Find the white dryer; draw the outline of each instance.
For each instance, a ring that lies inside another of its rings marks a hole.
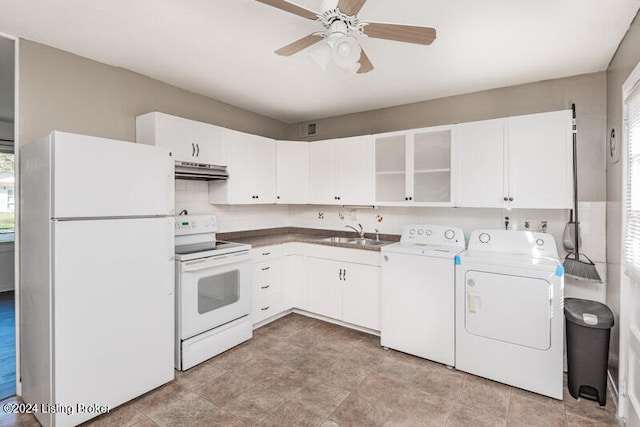
[[[477,230],[471,234],[467,250],[456,257],[456,369],[554,398],[563,399],[563,301],[564,269],[559,259],[554,238],[548,234],[523,231]]]
[[[393,349],[448,365],[453,367],[455,360],[455,272],[454,257],[465,248],[465,238],[461,228],[436,225],[411,225],[405,227],[399,243],[382,247],[381,280],[381,345]]]

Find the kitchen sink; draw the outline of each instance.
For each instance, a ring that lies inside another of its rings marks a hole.
[[[319,240],[334,243],[352,243],[356,240],[360,240],[359,239],[348,237],[326,237],[328,238],[323,238]]]
[[[360,246],[381,246],[389,244],[394,242],[378,240],[366,238],[362,238],[340,237],[335,236],[319,239],[322,241],[334,243],[338,243],[349,244]]]

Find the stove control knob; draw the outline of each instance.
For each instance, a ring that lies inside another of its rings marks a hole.
[[[431,236],[432,235],[432,231],[429,229],[428,228],[425,232],[425,233],[427,236]]]
[[[424,231],[425,230],[420,229],[419,228],[417,232],[419,236],[420,235],[423,235]]]
[[[415,233],[415,229],[410,229],[409,233],[410,235],[414,235]]]
[[[487,233],[481,233],[479,236],[479,241],[482,243],[488,243],[490,240],[490,235]]]
[[[447,229],[449,230],[446,230],[444,235],[446,239],[450,240],[454,238],[455,236],[455,232],[451,229]]]
[[[544,244],[544,240],[542,239],[537,239],[536,242],[537,246],[543,246]]]

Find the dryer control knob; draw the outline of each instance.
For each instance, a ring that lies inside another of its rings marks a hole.
[[[488,243],[490,240],[490,235],[487,233],[481,233],[479,236],[479,241],[482,243]]]
[[[543,246],[544,244],[544,240],[542,239],[538,239],[537,238],[536,243],[539,246]]]
[[[444,235],[446,239],[452,240],[455,236],[455,232],[453,230],[449,229],[447,230],[446,230]]]

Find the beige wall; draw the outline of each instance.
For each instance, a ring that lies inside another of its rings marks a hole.
[[[607,282],[607,304],[614,312],[616,323],[611,333],[610,356],[609,364],[613,379],[618,382],[619,335],[621,272],[622,238],[621,215],[623,191],[622,182],[622,162],[613,163],[608,160],[606,169],[607,179]],[[609,132],[613,128],[618,136],[618,141],[623,145],[623,140],[621,131],[622,115],[622,96],[621,89],[623,84],[640,60],[640,21],[637,15],[622,41],[607,70],[607,128]],[[621,146],[621,154],[626,151],[625,147]]]
[[[20,39],[19,44],[19,139],[20,143],[27,143],[54,130],[58,130],[131,141],[135,141],[135,116],[154,110],[273,138],[283,138],[287,127],[284,123],[186,91],[139,74],[123,69],[107,65],[37,43]]]
[[[375,133],[480,120],[558,110],[570,108],[571,102],[576,104],[579,135],[579,195],[581,201],[604,201],[606,197],[605,170],[606,81],[604,72],[596,73],[496,89],[353,114],[317,120],[319,135],[313,139],[323,139]],[[298,124],[290,126],[288,133],[288,139],[298,139]]]

